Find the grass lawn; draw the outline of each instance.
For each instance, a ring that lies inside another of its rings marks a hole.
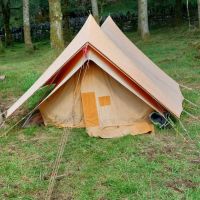
[[[176,126],[177,132],[173,129],[163,130],[157,130],[155,135],[129,136],[116,139],[109,139],[89,138],[84,129],[74,129],[69,136],[59,173],[67,175],[56,182],[56,186],[53,195],[54,199],[75,199],[82,200],[93,199],[97,200],[136,199],[183,199],[192,200],[200,199],[200,156],[199,152],[200,144],[200,122],[183,113],[181,120],[188,131],[184,131],[177,120]],[[16,127],[5,137],[0,137],[0,199],[44,199],[47,190],[49,178],[56,155],[59,141],[63,131],[52,127],[32,127],[23,129]],[[200,106],[200,31],[189,32],[185,27],[173,29],[163,29],[152,31],[150,41],[142,42],[135,33],[128,35],[135,43],[139,47],[157,64],[168,74],[180,83],[194,90],[183,89],[182,91],[185,97]],[[0,106],[7,108],[21,95],[25,92],[56,57],[55,53],[51,50],[48,40],[35,45],[39,48],[32,54],[25,52],[23,44],[16,44],[0,55],[0,74],[6,74],[6,80],[0,82]],[[15,114],[6,124],[5,128],[0,130],[0,135],[33,107],[41,93],[41,91],[35,95],[21,108]],[[200,109],[184,102],[184,109],[200,118]]]

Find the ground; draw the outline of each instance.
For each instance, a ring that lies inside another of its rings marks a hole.
[[[177,120],[175,129],[157,130],[155,135],[129,136],[111,140],[88,137],[84,129],[75,129],[70,133],[59,172],[59,175],[66,175],[57,180],[53,195],[53,199],[96,199],[100,200],[115,199],[195,199],[200,199],[200,166],[199,141],[200,126],[199,119],[195,119],[187,114],[183,114],[181,120],[187,130],[186,132]],[[44,199],[47,190],[49,178],[56,155],[59,141],[63,131],[52,127],[31,127],[23,129],[17,126],[5,136],[0,138],[0,199]],[[200,106],[200,32],[196,30],[188,31],[186,27],[155,30],[151,32],[151,37],[149,41],[143,42],[139,39],[136,33],[129,33],[128,37],[168,74],[181,84],[189,88],[182,88],[183,96]],[[36,44],[37,50],[33,53],[26,53],[23,44],[16,44],[0,55],[0,74],[6,74],[6,79],[0,82],[0,106],[6,108],[25,92],[54,59],[57,55],[51,50],[48,40]],[[18,120],[34,106],[43,91],[40,91],[21,108],[15,114],[12,118],[8,120],[5,127],[0,130],[1,136]],[[184,102],[184,110],[199,118],[200,114],[200,109]]]

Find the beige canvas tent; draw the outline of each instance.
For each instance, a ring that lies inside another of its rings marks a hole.
[[[88,134],[92,136],[107,138],[117,137],[129,134],[139,134],[152,132],[154,129],[147,116],[154,110],[162,114],[166,111],[177,117],[181,116],[183,96],[180,91],[178,84],[161,70],[147,57],[123,34],[109,16],[101,27],[95,22],[94,18],[90,15],[81,30],[69,45],[62,53],[41,76],[23,96],[8,109],[6,117],[8,117],[17,109],[40,88],[46,85],[54,84],[55,88],[43,101],[39,103],[38,108],[46,125],[54,125],[60,127],[86,127]]]

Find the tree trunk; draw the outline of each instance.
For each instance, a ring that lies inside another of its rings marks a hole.
[[[10,29],[10,0],[5,1],[1,0],[0,3],[0,4],[2,11],[3,21],[5,33],[5,42],[6,46],[10,46],[12,43],[12,37]]]
[[[182,0],[176,0],[175,7],[175,25],[180,25],[182,21]]]
[[[4,49],[3,44],[0,36],[0,54],[4,52]]]
[[[149,31],[148,20],[148,5],[147,0],[138,0],[138,31],[140,34],[143,40],[144,38],[144,40],[148,39],[149,35],[150,35]]]
[[[50,25],[50,34],[51,46],[52,48],[60,50],[64,48],[63,30],[62,25],[62,19],[61,4],[60,0],[48,0],[49,2],[49,7]]]
[[[33,49],[33,46],[31,38],[30,24],[29,13],[29,0],[23,0],[23,17],[24,33],[24,39],[25,45],[27,49]]]
[[[199,27],[200,29],[200,0],[196,0],[198,1],[198,17]]]
[[[63,16],[63,36],[65,44],[67,44],[67,46],[70,42],[72,38],[71,29],[70,31],[69,17],[69,13],[66,11],[69,9],[67,9],[69,5],[68,6],[68,1],[70,0],[63,0],[62,3],[62,7],[64,15]]]
[[[72,34],[70,29],[69,20],[69,16],[65,15],[63,19],[63,36],[65,44],[68,45],[70,42],[72,38]]]
[[[99,23],[99,17],[98,4],[97,0],[91,0],[92,10],[93,15],[97,23]]]

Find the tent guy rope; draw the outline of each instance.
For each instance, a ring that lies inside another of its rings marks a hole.
[[[46,195],[45,200],[50,200],[53,193],[54,188],[56,180],[58,173],[58,172],[61,162],[64,151],[67,141],[69,135],[72,128],[64,128],[63,134],[60,140],[59,146],[57,154],[53,168],[50,179],[48,189]],[[74,97],[77,95],[75,95],[78,89],[78,84],[84,80],[86,72],[89,68],[89,61],[88,59],[81,68],[79,72],[78,77],[75,88],[74,93]],[[82,67],[83,69],[83,76],[81,81],[81,77]],[[76,98],[75,100],[74,102],[76,102]],[[75,107],[75,103],[74,104]]]
[[[69,134],[71,129],[64,128],[63,134],[60,140],[59,146],[55,162],[53,168],[50,178],[48,189],[46,195],[45,200],[50,200],[52,195],[55,184],[56,179],[61,162],[64,151],[67,141]]]
[[[185,98],[184,100],[195,107],[200,108],[200,106],[199,106],[196,104]]]
[[[192,114],[185,110],[183,110],[183,112],[192,118],[196,120],[200,120],[200,119]]]
[[[8,133],[15,127],[19,124],[25,119],[26,119],[26,120],[23,125],[24,128],[24,125],[30,118],[33,113],[37,110],[38,106],[41,103],[37,103],[39,104],[29,112],[28,113],[28,114],[23,117],[12,126],[0,136],[1,137],[7,136]],[[58,71],[53,75],[55,75],[49,84],[50,85],[47,85],[45,89],[47,90],[45,91],[43,96],[41,97],[39,102],[41,102],[44,98],[47,95],[48,91],[53,83],[57,77],[59,73],[60,70]],[[6,120],[6,118],[1,125],[0,128],[5,124]],[[4,111],[3,114],[6,115],[6,111]]]

